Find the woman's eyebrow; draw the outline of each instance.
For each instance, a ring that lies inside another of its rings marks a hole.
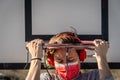
[[[55,58],[60,59],[60,56],[55,55]]]
[[[70,56],[70,57],[67,58],[69,59],[74,59],[74,58]]]

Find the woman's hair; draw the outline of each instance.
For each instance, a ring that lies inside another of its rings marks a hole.
[[[77,36],[77,34],[70,32],[64,32],[60,33],[52,37],[49,42],[51,45],[51,43],[54,44],[61,44],[72,43],[76,44],[74,43],[80,43],[80,41]]]
[[[76,34],[72,32],[63,32],[61,33],[60,33],[54,36],[50,39],[49,44],[70,44],[68,43],[73,44],[78,44],[79,43],[80,45],[81,41],[78,37],[77,34]],[[46,52],[47,54],[47,62],[48,66],[49,64],[53,66],[54,66],[54,63],[51,62],[54,62],[54,54],[56,50],[55,49],[51,50],[48,49]],[[77,51],[77,52],[79,56],[80,50]]]

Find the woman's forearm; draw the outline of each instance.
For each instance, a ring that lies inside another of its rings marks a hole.
[[[112,76],[111,72],[109,68],[109,66],[107,62],[107,59],[105,58],[100,58],[102,57],[98,58],[97,57],[98,67],[100,76],[100,80],[104,80],[111,77]]]
[[[37,60],[32,60],[30,66],[30,68],[28,74],[26,78],[26,80],[40,80],[40,73],[41,65],[41,61],[36,59]]]

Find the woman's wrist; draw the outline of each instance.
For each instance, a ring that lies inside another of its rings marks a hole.
[[[38,57],[33,57],[35,58],[31,58],[31,61],[37,60],[42,61],[42,59]]]
[[[100,60],[104,60],[102,59],[106,60],[106,56],[100,55],[95,57],[97,58],[95,59]]]
[[[36,60],[42,61],[41,60],[41,58],[37,57],[33,58],[32,57],[31,61]]]
[[[95,56],[97,60],[104,60],[102,59],[106,60],[107,58],[105,57],[107,56],[102,53],[95,53],[96,55]]]

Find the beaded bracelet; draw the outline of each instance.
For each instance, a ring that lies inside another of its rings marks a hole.
[[[33,60],[40,60],[41,62],[41,58],[34,58],[32,60],[31,58],[31,62]]]

